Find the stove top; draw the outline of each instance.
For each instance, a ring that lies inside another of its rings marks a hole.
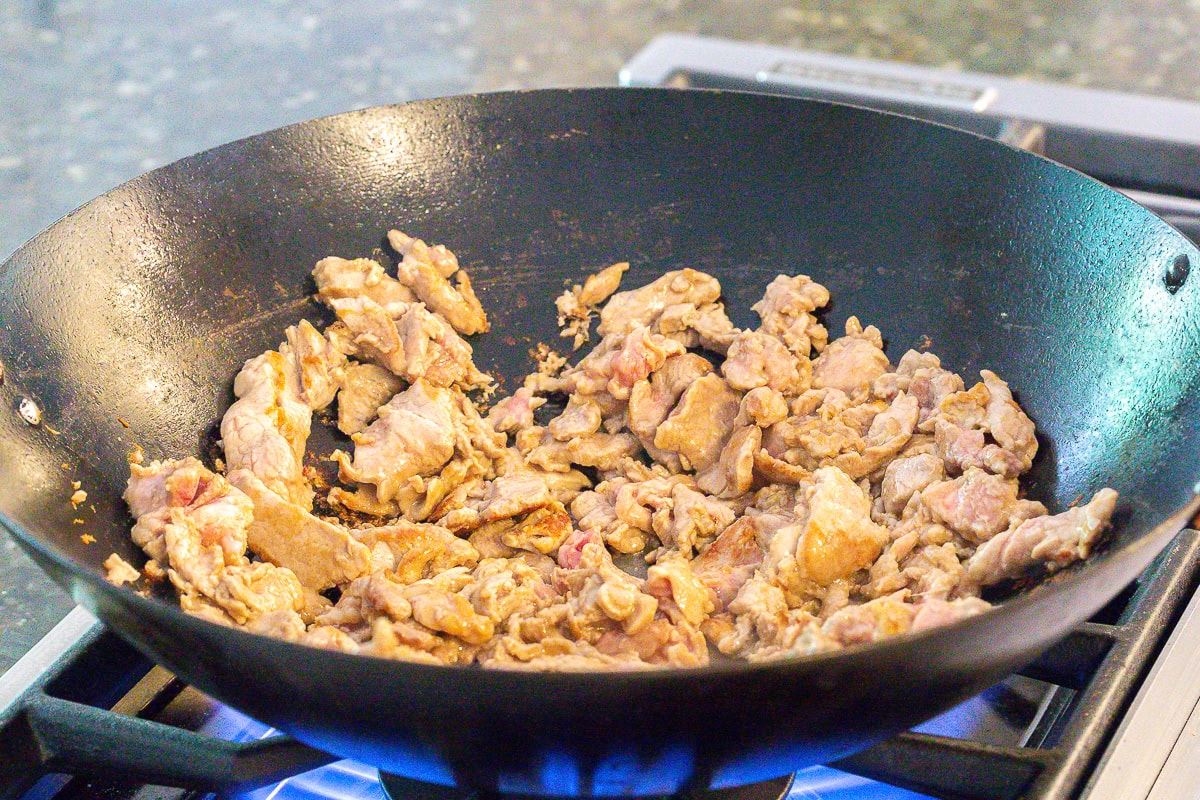
[[[1193,667],[1200,645],[1200,532],[1187,530],[1116,600],[1027,669],[925,725],[832,765],[809,768],[783,779],[736,789],[688,794],[696,800],[918,800],[931,797],[982,800],[1043,800],[1192,797],[1200,779],[1200,672]],[[478,794],[381,775],[374,769],[350,760],[334,761],[278,737],[275,731],[205,696],[139,655],[78,608],[0,679],[0,800],[177,800],[217,796],[253,800],[465,800]],[[965,128],[1043,153],[1124,190],[1196,241],[1200,234],[1200,105],[1044,85],[684,36],[654,40],[621,70],[622,84],[750,89],[840,100],[908,113]],[[127,742],[152,737],[180,750],[175,764],[156,763]],[[196,735],[228,742],[205,758],[188,758],[187,743]]]

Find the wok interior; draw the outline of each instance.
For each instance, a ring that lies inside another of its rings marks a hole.
[[[124,185],[73,213],[18,251],[0,273],[0,358],[7,369],[3,391],[10,410],[26,395],[43,406],[46,425],[31,427],[11,413],[0,418],[0,511],[26,535],[95,570],[113,550],[140,564],[121,497],[134,444],[149,458],[204,454],[231,399],[231,379],[245,359],[279,343],[284,327],[302,318],[329,320],[312,299],[311,267],[321,256],[370,256],[391,226],[451,247],[470,273],[494,330],[473,340],[477,363],[510,391],[532,364],[527,352],[538,341],[560,346],[552,299],[573,281],[620,259],[634,264],[623,284],[636,286],[667,270],[691,266],[718,276],[734,323],[752,324],[750,305],[776,273],[806,273],[829,288],[834,299],[823,320],[836,336],[851,313],[882,330],[893,364],[909,347],[928,347],[970,382],[982,367],[998,371],[1039,427],[1041,449],[1029,482],[1029,494],[1057,511],[1108,484],[1123,496],[1113,548],[1128,546],[1190,500],[1198,476],[1200,314],[1195,281],[1171,295],[1160,276],[1180,253],[1197,260],[1196,249],[1147,212],[1081,175],[975,137],[902,118],[825,104],[739,94],[596,90],[457,98],[362,111],[293,126],[183,160]],[[89,494],[89,506],[75,510],[66,502],[77,479]]]

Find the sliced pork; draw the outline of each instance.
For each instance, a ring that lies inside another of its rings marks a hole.
[[[237,399],[221,424],[225,460],[214,472],[193,457],[132,465],[125,498],[136,520],[130,535],[149,557],[140,569],[114,554],[105,563],[112,582],[170,581],[187,613],[260,634],[348,653],[431,663],[528,670],[652,669],[706,665],[711,650],[751,661],[801,657],[952,623],[989,609],[982,588],[1057,570],[1090,554],[1115,513],[1116,493],[1101,489],[1087,504],[1055,515],[1023,494],[1019,481],[1037,456],[1036,431],[1006,382],[988,369],[970,386],[931,353],[909,350],[892,366],[879,329],[849,317],[844,335],[831,341],[819,315],[830,299],[827,289],[805,275],[776,276],[755,305],[760,327],[739,330],[726,311],[717,279],[691,268],[668,272],[644,286],[617,291],[630,265],[621,261],[587,278],[556,299],[559,323],[580,348],[598,311],[600,342],[576,359],[532,342],[535,370],[493,403],[494,382],[476,367],[466,336],[487,332],[490,321],[453,251],[392,230],[387,241],[398,257],[394,277],[376,260],[324,258],[313,269],[318,296],[337,316],[323,331],[304,320],[287,329],[280,347],[247,361],[233,384]],[[332,455],[337,477],[306,449],[311,425],[327,423],[336,396],[338,427],[351,441]]]

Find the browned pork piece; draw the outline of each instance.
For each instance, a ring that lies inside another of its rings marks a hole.
[[[558,325],[564,329],[559,334],[565,338],[573,338],[573,348],[576,350],[589,340],[588,327],[596,306],[608,299],[618,289],[622,275],[629,269],[629,262],[619,262],[587,277],[582,285],[577,284],[556,299],[555,304],[558,311]]]
[[[421,240],[409,236],[397,230],[392,230],[387,233],[388,242],[403,258],[397,268],[399,282],[407,286],[433,311],[445,318],[457,332],[466,335],[486,332],[490,327],[485,313],[473,290],[467,273],[458,269],[458,263],[454,254],[441,245],[430,247]],[[456,274],[456,285],[452,286],[448,279]]]
[[[319,591],[347,582],[365,573],[370,565],[370,551],[354,539],[346,528],[319,518],[270,491],[258,477],[248,470],[234,470],[229,473],[229,481],[253,501],[253,517],[248,527],[248,545],[253,552],[265,560],[291,570],[306,588]]]
[[[302,473],[303,456],[311,424],[311,407],[301,399],[299,385],[283,354],[276,351],[268,351],[246,363],[234,380],[234,394],[239,398],[227,411],[221,422],[221,433],[226,465],[231,470],[244,468],[258,476],[271,491],[305,508],[311,508],[313,492]]]
[[[140,571],[114,554],[105,565],[115,583],[169,578],[188,613],[308,645],[379,657],[524,670],[645,669],[704,665],[711,651],[757,662],[857,646],[986,612],[982,588],[1058,569],[1089,555],[1115,512],[1116,493],[1102,488],[1087,504],[1055,515],[1023,493],[1019,481],[1038,453],[1035,429],[1003,379],[986,369],[971,386],[930,353],[909,350],[892,366],[879,329],[849,316],[842,336],[832,339],[817,315],[830,301],[827,289],[805,275],[775,277],[755,305],[759,328],[737,329],[726,313],[717,279],[691,268],[672,271],[639,288],[617,291],[629,264],[617,262],[558,297],[559,324],[579,349],[599,308],[598,343],[572,362],[540,345],[534,371],[485,411],[477,403],[494,385],[475,365],[467,336],[488,331],[488,318],[452,251],[392,230],[387,241],[399,256],[395,278],[373,259],[324,258],[313,269],[318,295],[338,317],[323,332],[304,320],[286,331],[281,346],[246,362],[233,384],[237,399],[221,423],[226,476],[191,458],[132,465],[126,499],[137,521],[130,534],[150,559]],[[333,453],[338,479],[333,486],[309,484],[322,471],[303,460],[310,427],[332,401],[351,446]]]
[[[184,610],[223,624],[255,626],[259,621],[271,629],[286,633],[286,638],[298,638],[305,626],[298,613],[305,608],[305,596],[301,584],[290,570],[262,562],[251,562],[246,558],[247,528],[253,518],[252,500],[220,476],[206,469],[194,457],[173,461],[153,461],[147,466],[133,463],[125,498],[137,520],[132,537],[178,589]],[[158,572],[152,566],[146,572]]]
[[[338,410],[338,429],[349,436],[364,430],[376,417],[379,409],[404,388],[404,381],[388,370],[376,364],[354,362],[343,368],[337,396]]]

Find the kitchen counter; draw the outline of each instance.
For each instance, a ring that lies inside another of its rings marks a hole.
[[[599,0],[572,3],[393,0],[193,2],[22,0],[0,5],[0,244],[1,257],[67,211],[124,180],[184,155],[283,124],[361,107],[464,92],[555,86],[613,85],[620,66],[658,33],[682,32],[1200,101],[1200,0],[1082,2],[1078,0],[1024,0],[1014,3],[860,0],[775,4],[756,0]],[[0,672],[5,670],[66,612],[71,603],[0,533]]]

